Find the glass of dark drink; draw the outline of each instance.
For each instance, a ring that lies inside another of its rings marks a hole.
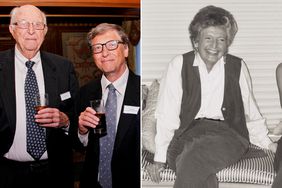
[[[105,109],[104,100],[102,99],[98,99],[96,100],[92,100],[90,101],[90,105],[96,112],[96,116],[100,119],[98,124],[94,129],[94,133],[100,135],[105,135],[107,133],[106,124]]]
[[[46,93],[40,93],[36,95],[34,101],[35,99],[35,108],[37,112],[42,109],[47,108],[48,104],[49,106],[49,101],[48,94]]]

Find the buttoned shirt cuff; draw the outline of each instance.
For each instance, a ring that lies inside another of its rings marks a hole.
[[[80,141],[83,145],[85,148],[87,146],[88,142],[88,138],[89,132],[87,132],[87,133],[82,135],[82,134],[79,133],[79,130],[78,133],[78,137]]]
[[[67,127],[61,127],[61,129],[63,129],[66,135],[67,134],[68,135],[70,125],[65,126]]]
[[[161,148],[157,148],[155,152],[154,159],[154,161],[164,163],[166,163],[166,159],[167,147],[159,147]]]
[[[247,126],[249,131],[250,142],[253,144],[266,149],[269,149],[269,144],[273,143],[272,142],[268,135],[268,130],[265,123],[265,119],[261,118],[261,119],[254,120],[247,122]]]
[[[266,137],[260,142],[261,146],[262,147],[267,149],[271,149],[269,147],[271,143],[273,143],[269,137]]]

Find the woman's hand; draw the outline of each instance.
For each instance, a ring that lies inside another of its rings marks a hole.
[[[276,153],[277,148],[278,144],[276,143],[273,143],[269,144],[268,148],[274,153]]]
[[[154,162],[154,163],[147,166],[146,169],[149,174],[149,177],[150,175],[152,181],[156,183],[159,183],[161,180],[160,174],[164,169],[165,163],[158,162]]]

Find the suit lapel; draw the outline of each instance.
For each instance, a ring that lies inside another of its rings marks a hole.
[[[12,126],[12,130],[15,131],[16,119],[16,105],[15,84],[15,69],[14,48],[13,50],[9,50],[4,57],[1,57],[0,66],[0,87],[2,98],[6,111],[8,118],[9,121]]]
[[[140,87],[140,82],[138,86],[136,83],[136,80],[132,72],[130,72],[126,89],[123,103],[120,116],[115,143],[114,149],[116,150],[118,148],[124,137],[130,128],[130,126],[135,126],[131,123],[135,120],[137,114],[127,114],[123,113],[125,105],[132,106],[140,107],[140,100],[139,98],[140,92],[138,92],[138,87]],[[139,112],[140,114],[140,110],[139,108]]]
[[[46,92],[49,96],[49,106],[52,107],[57,107],[54,105],[58,104],[56,102],[58,95],[59,97],[58,90],[58,86],[57,88],[58,83],[57,82],[56,71],[56,67],[54,63],[51,58],[49,58],[48,54],[44,53],[46,52],[41,52],[41,57],[43,72],[44,78],[45,94]]]
[[[49,58],[48,54],[44,53],[46,52],[41,52],[41,58],[43,73],[44,80],[45,92],[46,93],[48,94],[49,102],[49,107],[56,107],[56,102],[58,94],[58,86],[56,74],[56,67],[54,63],[51,58]],[[49,138],[50,129],[48,128],[46,128],[47,139],[48,138]]]

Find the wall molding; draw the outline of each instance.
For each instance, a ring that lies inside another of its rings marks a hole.
[[[140,0],[78,0],[30,0],[3,0],[0,2],[0,6],[19,6],[25,4],[32,4],[36,6],[57,6],[76,7],[108,7],[127,8],[140,8]]]

